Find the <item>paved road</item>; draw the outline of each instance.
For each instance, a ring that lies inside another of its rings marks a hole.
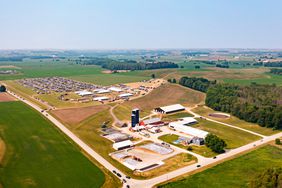
[[[145,180],[139,180],[133,179],[127,180],[128,184],[132,187],[137,188],[149,188],[157,184],[179,176],[186,173],[192,172],[198,169],[197,165],[201,165],[200,169],[201,168],[211,165],[220,161],[241,153],[267,143],[278,138],[282,137],[282,132],[271,136],[266,136],[262,139],[243,146],[229,151],[223,154],[218,155],[216,159],[210,158],[206,158],[203,160],[199,160],[199,162],[195,164],[185,167],[179,169],[157,177],[151,179]],[[106,168],[112,172],[112,170],[116,170],[118,172],[124,177],[124,174],[118,170],[106,160],[92,149],[74,134],[62,124],[48,113],[44,112],[43,114],[57,127],[77,144],[86,152],[100,163]],[[41,112],[42,109],[36,105],[13,94],[8,91],[9,93],[38,111]],[[123,186],[125,187],[125,183]]]

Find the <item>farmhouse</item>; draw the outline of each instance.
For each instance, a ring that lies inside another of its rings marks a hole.
[[[127,140],[119,142],[113,144],[113,148],[116,150],[120,150],[132,147],[133,145],[133,144],[130,140]]]
[[[173,105],[167,106],[155,108],[155,111],[160,113],[167,114],[176,112],[185,110],[185,107],[179,104],[175,104]]]

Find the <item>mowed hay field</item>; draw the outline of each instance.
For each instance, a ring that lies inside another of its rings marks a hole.
[[[0,112],[1,116],[0,121],[0,136],[6,144],[6,152],[1,166],[0,167],[0,183],[4,187],[10,188],[33,187],[51,187],[55,188],[68,187],[88,187],[101,187],[106,179],[103,172],[81,153],[79,149],[74,145],[56,129],[55,129],[51,123],[44,119],[40,114],[21,102],[17,101],[18,102],[6,102],[0,103]]]
[[[175,187],[180,188],[185,188],[189,187],[198,188],[220,188],[224,187],[233,188],[244,187],[248,187],[248,183],[259,174],[265,170],[272,167],[282,167],[282,150],[274,146],[267,145],[267,146],[258,149],[247,154],[241,156],[230,161],[227,161],[216,166],[199,173],[190,176],[181,180],[169,183],[164,185],[157,186],[163,188],[171,188]]]
[[[150,93],[143,97],[129,101],[126,102],[114,109],[114,113],[122,120],[129,119],[130,117],[130,110],[133,108],[138,108],[145,113],[147,113],[157,107],[170,105],[179,103],[185,106],[194,106],[198,104],[203,104],[205,99],[205,94],[188,88],[186,88],[177,84],[173,84],[167,83],[157,88]]]
[[[273,130],[270,128],[262,127],[257,124],[247,122],[238,118],[234,116],[230,116],[230,118],[220,118],[209,116],[209,114],[218,112],[212,109],[205,106],[200,106],[192,110],[194,112],[198,114],[221,122],[230,124],[234,126],[238,126],[238,127],[249,130],[254,132],[259,133],[263,135],[270,135],[280,132],[277,130]]]
[[[79,108],[73,108],[61,109],[52,111],[52,115],[53,114],[62,122],[69,125],[75,125],[81,122],[87,118],[97,113],[107,109],[110,107],[106,105],[98,105],[96,106],[85,107]]]
[[[4,93],[0,93],[0,102],[15,101],[16,99],[7,93],[3,92]]]

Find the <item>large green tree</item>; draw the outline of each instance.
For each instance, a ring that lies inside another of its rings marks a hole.
[[[258,175],[249,183],[249,187],[252,188],[282,188],[282,168],[272,168],[265,170],[265,171]]]
[[[6,87],[4,85],[0,85],[0,92],[5,92],[6,91]]]
[[[224,149],[227,145],[225,142],[225,141],[213,134],[208,134],[205,139],[205,143],[207,147],[208,147],[213,151],[217,153],[223,153],[225,152]]]

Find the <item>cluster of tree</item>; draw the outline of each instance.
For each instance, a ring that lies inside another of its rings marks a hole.
[[[216,64],[216,67],[223,68],[229,68],[229,65],[227,64],[228,65],[224,64]]]
[[[249,187],[252,188],[281,188],[282,186],[282,168],[270,168],[266,170],[265,171],[258,175],[249,183]]]
[[[210,81],[204,78],[187,77],[182,77],[179,82],[179,84],[185,86],[202,92],[206,92],[208,88],[212,85],[216,84],[216,80],[212,81]]]
[[[277,145],[281,145],[282,144],[280,139],[278,138],[276,139],[275,140],[275,144]]]
[[[5,92],[6,91],[6,87],[4,85],[0,85],[0,92]]]
[[[210,87],[207,92],[206,101],[206,105],[216,110],[230,113],[241,119],[251,122],[256,123],[264,127],[270,127],[274,129],[282,129],[282,87],[278,87],[274,85],[259,85],[254,83],[249,86],[241,86],[229,84],[217,84]]]
[[[102,65],[103,68],[113,70],[142,70],[155,69],[172,68],[178,68],[178,65],[172,62],[163,61],[165,62],[147,63],[137,63],[119,62],[107,63]]]
[[[164,62],[144,63],[140,63],[136,61],[132,60],[123,60],[119,61],[107,58],[96,58],[98,57],[88,58],[83,57],[76,60],[77,65],[78,64],[87,65],[98,65],[102,67],[103,68],[111,70],[142,70],[153,69],[172,68],[178,68],[178,65],[172,62],[162,61]]]
[[[271,68],[270,73],[280,75],[282,75],[282,69],[274,68],[276,69],[272,69]]]
[[[213,134],[210,133],[206,136],[205,141],[205,145],[210,148],[213,152],[219,153],[223,153],[226,151],[224,150],[227,145],[224,140],[223,140],[217,136]]]
[[[282,61],[278,62],[269,62],[264,64],[265,67],[282,67]]]
[[[172,79],[171,79],[166,80],[170,83],[177,83],[176,79],[174,78]]]
[[[22,61],[24,57],[21,56],[17,57],[19,56],[15,57],[0,57],[0,61]]]

